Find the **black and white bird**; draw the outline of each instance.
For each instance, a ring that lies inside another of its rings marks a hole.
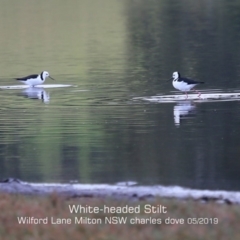
[[[37,85],[43,84],[48,76],[50,78],[53,80],[54,80],[47,71],[43,71],[42,73],[38,75],[39,74],[33,74],[25,77],[19,78],[17,78],[15,79],[27,85],[29,85],[33,87]]]
[[[176,71],[177,72],[173,72],[173,74],[171,78],[168,80],[173,80],[172,83],[174,88],[178,90],[183,91],[186,93],[186,98],[187,100],[188,96],[187,92],[193,89],[196,85],[204,83],[204,82],[192,80],[193,79],[183,78],[181,77],[180,73]],[[193,91],[196,91],[198,93],[198,97],[202,96],[201,95],[201,93],[196,90]]]

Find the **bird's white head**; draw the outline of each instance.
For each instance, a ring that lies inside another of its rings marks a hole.
[[[180,73],[176,71],[177,72],[173,72],[172,77],[173,80],[175,80],[179,78],[180,78]]]
[[[45,81],[47,77],[52,78],[50,79],[54,80],[47,71],[43,71],[41,74],[41,78]]]

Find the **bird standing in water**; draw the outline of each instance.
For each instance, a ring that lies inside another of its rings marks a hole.
[[[205,83],[204,82],[192,80],[193,79],[183,78],[181,77],[180,73],[176,71],[177,72],[173,72],[173,74],[171,78],[168,80],[173,80],[172,83],[174,88],[181,91],[184,91],[186,95],[186,100],[188,97],[188,96],[187,92],[193,89],[196,85],[201,84]],[[201,95],[201,93],[194,89],[198,94],[199,99]]]
[[[54,80],[47,71],[43,71],[42,73],[38,75],[39,74],[33,74],[25,77],[19,78],[17,78],[15,79],[27,85],[29,85],[33,87],[37,85],[43,84],[48,76],[50,78],[53,80]]]

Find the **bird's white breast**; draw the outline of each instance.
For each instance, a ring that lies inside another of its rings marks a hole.
[[[173,80],[173,81],[172,83],[174,88],[181,91],[189,91],[195,86],[197,85],[195,84],[188,84],[183,81],[181,81]]]
[[[45,80],[42,80],[39,75],[37,78],[33,78],[26,80],[28,81],[23,82],[28,85],[36,85],[43,84]]]

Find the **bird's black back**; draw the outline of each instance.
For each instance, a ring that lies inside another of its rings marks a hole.
[[[20,78],[15,78],[16,80],[25,81],[32,78],[37,78],[38,76],[38,74],[33,74],[28,76]]]
[[[196,81],[191,79],[185,78],[178,78],[179,83],[180,82],[183,81],[187,83],[188,84],[201,84],[205,82],[200,81]]]

